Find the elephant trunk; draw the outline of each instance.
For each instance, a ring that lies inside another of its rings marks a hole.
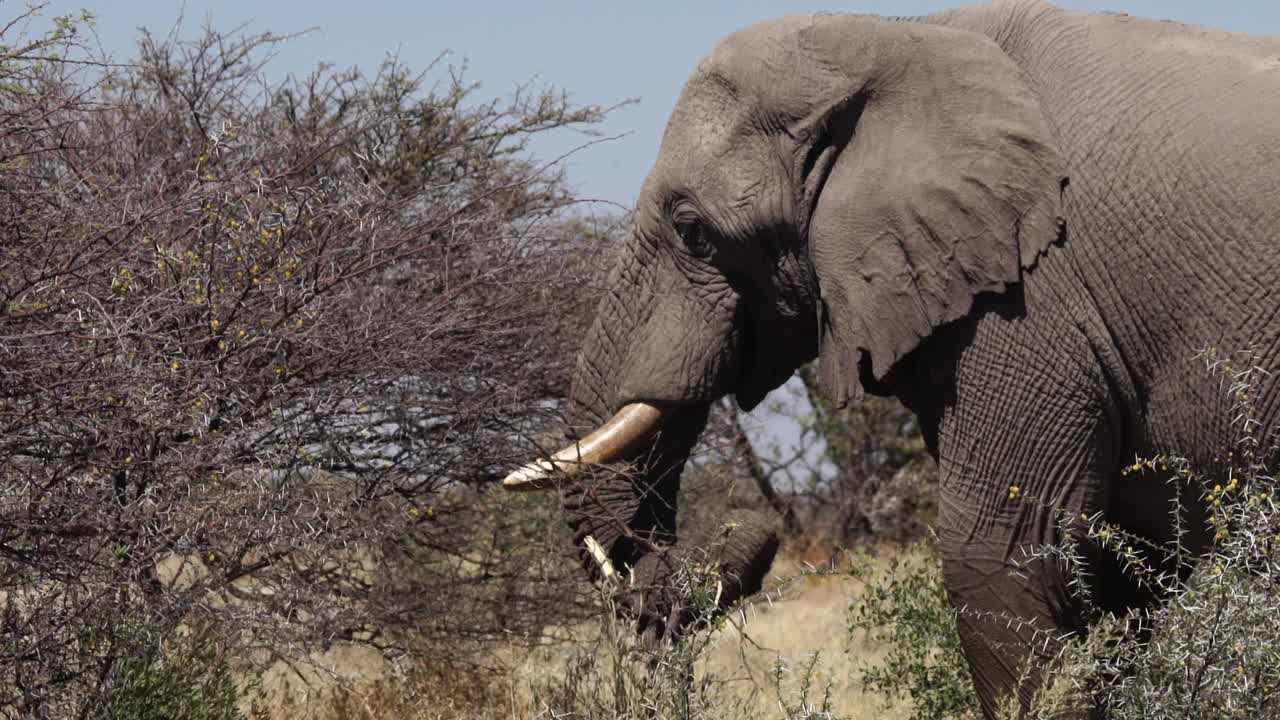
[[[587,541],[590,537],[620,572],[654,549],[674,544],[676,535],[675,511],[680,473],[705,423],[708,406],[703,404],[679,404],[635,396],[624,396],[621,386],[634,357],[644,351],[646,328],[654,314],[658,296],[651,291],[658,272],[640,236],[630,236],[604,286],[613,289],[602,296],[578,356],[566,408],[570,435],[578,438],[550,456],[529,462],[507,474],[502,486],[513,491],[552,490],[558,494],[585,569],[594,577],[602,576],[601,566],[590,554]]]
[[[613,585],[619,608],[641,618],[638,629],[648,637],[677,634],[706,610],[689,608],[680,589],[687,587],[690,568],[705,569],[716,592],[714,605],[722,608],[758,589],[777,548],[777,536],[768,520],[749,511],[731,511],[718,518],[715,528],[691,528],[677,545],[676,518],[681,474],[705,426],[716,394],[733,385],[726,378],[737,370],[728,352],[717,352],[718,346],[680,350],[690,338],[715,338],[713,331],[690,330],[679,321],[702,315],[671,304],[682,296],[661,264],[663,256],[640,234],[632,234],[609,278],[594,320],[585,336],[573,376],[566,416],[570,429],[581,438],[545,459],[535,460],[512,471],[502,483],[509,490],[551,489],[558,494],[583,566],[591,577]],[[734,347],[731,334],[722,347]],[[724,332],[733,332],[728,319]]]

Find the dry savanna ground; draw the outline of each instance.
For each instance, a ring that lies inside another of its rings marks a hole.
[[[456,666],[436,666],[429,657],[392,665],[373,649],[349,644],[337,644],[308,663],[278,663],[241,704],[252,718],[312,718],[316,720],[416,720],[583,717],[547,702],[545,689],[549,684],[608,683],[609,663],[600,649],[601,627],[595,625],[559,629],[571,642],[532,648],[513,647],[496,650],[485,661],[506,668],[505,674],[495,675]],[[884,651],[871,639],[847,631],[847,609],[864,584],[843,572],[813,574],[821,553],[805,553],[811,560],[794,553],[775,562],[773,590],[754,599],[702,652],[697,664],[700,677],[717,677],[714,698],[735,713],[763,718],[786,717],[779,700],[796,706],[802,681],[815,653],[819,655],[811,673],[810,704],[820,708],[826,691],[830,693],[829,708],[840,718],[890,720],[909,716],[906,705],[887,707],[884,698],[859,688],[857,666],[879,662]],[[900,550],[884,547],[873,561],[881,567]],[[771,679],[780,660],[784,669],[780,683]],[[575,667],[587,674],[565,677]]]

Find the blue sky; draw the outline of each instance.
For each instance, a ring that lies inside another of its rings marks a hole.
[[[630,206],[654,157],[666,119],[683,82],[702,54],[724,35],[748,23],[780,14],[826,9],[897,15],[917,14],[967,3],[935,0],[684,0],[626,0],[421,0],[417,2],[260,0],[55,0],[43,11],[47,17],[86,8],[97,15],[97,32],[103,47],[121,60],[129,56],[140,26],[164,33],[183,12],[186,35],[192,35],[207,18],[221,30],[248,23],[251,30],[285,33],[317,28],[284,47],[272,65],[274,72],[303,74],[320,62],[374,69],[388,53],[395,52],[411,67],[421,68],[447,49],[449,63],[469,62],[468,77],[481,83],[483,97],[507,95],[518,83],[533,80],[566,90],[579,102],[609,104],[636,97],[639,103],[614,114],[603,131],[624,137],[583,150],[570,158],[570,179],[584,195]],[[1280,34],[1280,4],[1272,0],[1062,0],[1067,7],[1114,10],[1254,32]],[[553,158],[584,142],[582,137],[568,134],[547,139],[535,149],[544,158]],[[25,6],[24,0],[0,0],[0,22],[6,21]]]

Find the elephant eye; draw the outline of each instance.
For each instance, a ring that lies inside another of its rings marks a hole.
[[[693,255],[700,258],[708,258],[712,252],[712,248],[706,237],[703,225],[697,219],[677,221],[674,228],[687,249]]]

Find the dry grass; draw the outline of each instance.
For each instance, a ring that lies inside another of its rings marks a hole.
[[[829,683],[835,715],[852,720],[870,719],[891,720],[907,717],[906,708],[885,709],[884,697],[860,690],[856,665],[879,662],[884,650],[862,636],[848,637],[846,611],[863,584],[845,573],[811,574],[814,567],[821,568],[820,553],[811,553],[809,559],[789,557],[775,565],[774,574],[787,579],[778,594],[753,602],[735,625],[726,629],[712,652],[705,659],[705,668],[726,677],[743,677],[742,692],[754,686],[765,687],[767,678],[779,657],[788,669],[781,686],[782,697],[794,698],[798,692],[800,669],[817,652],[819,656],[815,667],[818,684]],[[761,717],[781,717],[776,693],[772,691],[757,695],[757,710]],[[897,550],[885,547],[876,558],[877,564],[886,562]]]
[[[277,664],[243,706],[255,718],[310,718],[316,720],[442,720],[446,719],[489,720],[562,717],[534,699],[551,674],[563,673],[575,650],[599,641],[599,626],[587,625],[559,630],[566,642],[530,648],[512,646],[497,651],[485,661],[508,668],[505,675],[463,667],[445,667],[425,658],[392,665],[374,651],[353,646],[337,646],[307,665]],[[830,566],[830,552],[811,549],[781,558],[773,569],[777,580],[768,596],[759,596],[722,631],[699,662],[699,672],[712,673],[726,681],[721,695],[735,704],[735,712],[750,710],[749,717],[785,718],[778,695],[794,704],[806,664],[818,652],[810,697],[820,702],[824,686],[829,686],[836,718],[892,720],[909,716],[908,707],[886,708],[881,696],[860,690],[855,667],[863,663],[876,663],[884,651],[863,637],[848,638],[846,610],[862,587],[861,581],[839,572],[813,574],[816,567]],[[785,668],[779,688],[772,687],[770,676],[779,658]],[[884,547],[874,561],[882,565],[900,551]]]

